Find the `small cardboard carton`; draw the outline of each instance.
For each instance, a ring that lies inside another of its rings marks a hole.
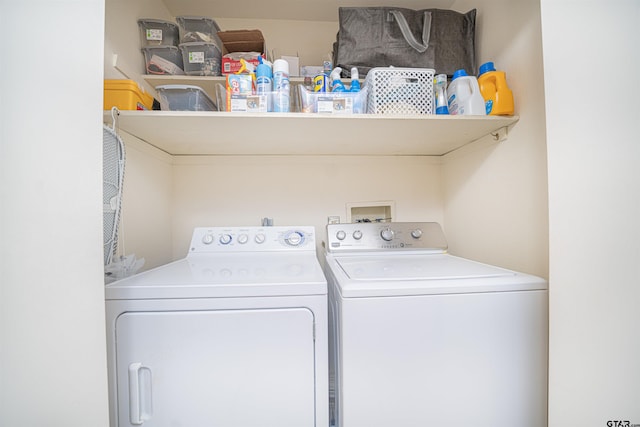
[[[263,56],[266,51],[265,42],[264,38],[260,30],[230,30],[228,31],[221,31],[217,33],[223,44],[224,49],[222,61],[222,74],[233,74],[238,72],[241,68],[241,62],[237,59],[226,57],[226,54],[237,52],[255,52]],[[256,66],[258,65],[259,61],[256,56],[250,59],[244,59]]]

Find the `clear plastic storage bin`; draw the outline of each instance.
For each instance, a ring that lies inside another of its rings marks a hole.
[[[140,30],[141,46],[178,46],[179,42],[179,27],[174,23],[167,21],[155,19],[148,19],[144,18],[138,20],[138,25]]]
[[[148,74],[156,74],[184,75],[182,54],[179,48],[175,46],[149,46],[141,48],[145,56],[146,72]]]
[[[183,85],[164,85],[155,87],[159,98],[161,110],[166,111],[217,111],[218,109],[213,100],[199,86]]]
[[[274,103],[282,94],[274,91],[258,94],[234,94],[227,90],[225,86],[221,84],[217,84],[215,88],[217,102],[220,111],[258,113],[273,112]],[[296,86],[292,84],[289,98],[289,112],[298,112],[299,108],[295,91]]]
[[[386,114],[397,115],[420,114],[434,114],[434,97],[433,84],[435,73],[434,69],[379,67],[370,70],[367,75],[365,81],[369,91],[367,105],[367,111],[371,114]]]
[[[301,112],[340,114],[363,114],[367,112],[367,89],[366,85],[358,92],[314,92],[299,84],[298,91],[300,100]]]
[[[221,40],[218,35],[220,28],[214,19],[198,16],[179,16],[175,19],[179,27],[180,43],[202,42],[209,43],[215,43],[221,52],[223,49],[223,45]]]
[[[221,62],[222,54],[217,45],[213,43],[196,42],[190,43],[182,43],[179,47],[181,51],[185,74],[189,75],[212,76],[221,76]]]

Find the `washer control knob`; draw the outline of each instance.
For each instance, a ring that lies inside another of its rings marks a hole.
[[[423,233],[421,229],[415,229],[411,232],[411,236],[416,239],[419,239],[422,235]]]
[[[386,241],[390,241],[392,240],[394,236],[394,231],[389,228],[385,228],[387,229],[382,230],[380,234],[381,238]]]
[[[266,240],[266,235],[263,233],[259,233],[255,235],[254,240],[257,244],[263,244]]]
[[[203,236],[202,241],[203,244],[208,245],[212,244],[214,241],[214,237],[212,234],[208,233]]]
[[[339,240],[344,240],[346,238],[346,234],[345,231],[341,230],[339,230],[336,234],[336,238]]]
[[[288,245],[292,246],[296,246],[300,245],[303,241],[304,240],[302,234],[299,232],[295,231],[290,233],[285,237],[285,241]]]
[[[356,240],[360,240],[363,236],[363,235],[362,231],[358,230],[355,230],[353,233],[353,238]]]
[[[231,243],[232,239],[231,235],[227,234],[222,234],[220,237],[220,243],[224,245]]]
[[[245,244],[248,242],[249,238],[247,234],[240,234],[238,237],[238,243],[241,244]]]

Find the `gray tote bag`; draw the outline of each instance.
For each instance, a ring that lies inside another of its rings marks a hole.
[[[356,66],[363,77],[372,67],[390,67],[432,68],[437,73],[452,75],[457,69],[465,69],[469,75],[476,75],[475,44],[475,27],[476,9],[463,13],[440,9],[430,9],[416,10],[392,7],[339,7],[339,31],[333,47],[333,56],[334,66],[339,66],[347,71]]]

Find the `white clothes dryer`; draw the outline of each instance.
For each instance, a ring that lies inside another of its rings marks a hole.
[[[522,427],[546,427],[547,401],[548,299],[547,282],[541,278],[453,256],[447,253],[447,242],[438,223],[360,223],[328,225],[327,231],[325,271],[329,285],[330,372],[333,406],[332,417],[337,427],[423,427],[427,426]]]
[[[112,427],[146,426],[305,427],[327,427],[328,420],[327,284],[316,254],[314,227],[214,227],[195,229],[188,254],[185,258],[106,286],[110,412]]]

